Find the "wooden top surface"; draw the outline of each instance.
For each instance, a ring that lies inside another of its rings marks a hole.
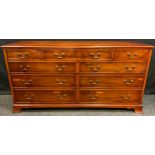
[[[63,47],[74,48],[78,48],[97,47],[138,47],[153,48],[154,46],[152,45],[140,43],[132,41],[20,41],[16,42],[7,44],[0,46],[3,48],[22,47],[56,47],[60,48]]]

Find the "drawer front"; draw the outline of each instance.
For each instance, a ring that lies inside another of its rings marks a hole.
[[[25,75],[11,75],[11,80],[13,88],[14,87],[31,87],[29,88],[38,87],[76,87],[76,77],[72,75],[63,75],[65,76],[57,75],[29,75],[23,74]]]
[[[43,52],[44,58],[48,60],[53,59],[61,60],[68,59],[75,59],[76,57],[75,51],[72,49],[43,49]]]
[[[11,60],[23,60],[36,59],[40,59],[42,58],[41,53],[41,51],[37,49],[8,49],[10,50],[6,50],[6,55],[8,59],[8,61]]]
[[[58,102],[75,102],[76,96],[76,91],[72,90],[14,90],[15,101],[18,102],[55,102],[53,103]]]
[[[84,72],[89,73],[143,73],[145,72],[147,67],[147,63],[113,63],[115,62],[103,63],[96,62],[88,63],[84,62],[80,64],[80,71],[84,73]]]
[[[141,95],[141,91],[139,90],[81,90],[80,93],[80,101],[83,102],[94,102],[111,103],[121,103],[126,104],[124,103],[138,102],[140,99]]]
[[[42,62],[9,62],[9,68],[10,72],[25,72],[30,73],[32,72],[37,73],[41,72],[42,73],[58,73],[75,72],[76,70],[76,64],[74,63],[66,62],[60,63],[62,62],[44,62],[46,63]]]
[[[145,49],[133,49],[127,50],[123,49],[125,50],[116,50],[115,53],[115,60],[120,61],[145,61],[149,60],[149,50]]]
[[[136,87],[142,87],[144,82],[144,77],[142,76],[100,76],[94,75],[96,76],[81,76],[80,79],[80,87],[108,87],[106,88],[111,87],[121,87],[126,88],[133,87],[131,88]]]
[[[112,51],[109,49],[77,49],[75,50],[77,54],[80,59],[84,59],[99,60],[111,60],[112,58]]]

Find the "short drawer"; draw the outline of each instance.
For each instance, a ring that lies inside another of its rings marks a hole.
[[[22,75],[11,75],[11,80],[13,88],[16,87],[31,87],[29,88],[38,87],[42,87],[40,88],[47,87],[45,88],[54,87],[76,87],[76,77],[73,75],[63,75],[65,76],[59,75],[31,75],[26,74]]]
[[[72,90],[14,90],[14,95],[16,103],[17,102],[42,102],[43,105],[44,103],[45,102],[55,102],[53,103],[60,102],[75,102],[76,98],[76,91]]]
[[[144,76],[109,76],[111,75],[100,76],[96,75],[94,76],[88,75],[90,76],[80,76],[80,87],[103,87],[110,88],[108,87],[116,88],[120,87],[125,88],[130,88],[143,87],[144,80]]]
[[[74,50],[75,49],[66,49],[68,48],[64,49],[56,49],[52,48],[54,49],[44,49],[42,50],[44,59],[51,60],[49,59],[54,60],[52,59],[60,60],[71,59],[75,59],[76,58],[76,54]]]
[[[116,50],[115,53],[115,60],[118,61],[145,61],[149,60],[149,50],[147,49],[123,49],[125,50],[121,49],[123,50]]]
[[[94,62],[88,63],[84,62],[80,64],[80,72],[87,73],[142,73],[146,72],[147,67],[147,63],[134,63],[136,62],[132,63],[128,63],[120,62],[122,63],[116,62],[117,63],[111,62],[107,63],[106,61],[105,63],[99,62]]]
[[[93,102],[108,103],[120,103],[122,104],[135,102],[139,102],[139,101],[141,97],[141,90],[97,90],[93,89],[91,90],[81,90],[80,93],[80,101],[83,102],[91,102],[89,103]]]
[[[41,54],[41,50],[37,49],[10,49],[5,51],[6,53],[6,54],[8,61],[11,60],[31,60],[31,59],[35,60],[40,59],[42,58]]]
[[[77,55],[79,58],[85,60],[83,59],[98,60],[112,60],[112,50],[108,49],[104,48],[106,49],[98,48],[94,48],[96,49],[75,49],[75,50],[77,54]]]
[[[9,71],[12,72],[20,72],[24,73],[23,72],[31,73],[35,72],[34,73],[62,73],[75,72],[76,70],[76,65],[75,63],[65,62],[11,62],[7,63],[9,64]]]

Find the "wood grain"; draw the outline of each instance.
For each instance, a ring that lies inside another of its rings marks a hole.
[[[142,113],[142,100],[144,92],[150,60],[153,46],[134,42],[110,41],[21,41],[2,46],[6,62],[6,65],[14,103],[13,104],[13,112],[19,112],[25,108],[121,108],[134,109],[135,112]]]

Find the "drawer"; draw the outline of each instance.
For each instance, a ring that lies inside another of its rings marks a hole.
[[[96,62],[88,63],[84,62],[80,64],[80,72],[87,73],[142,73],[146,72],[147,67],[147,63],[143,62],[144,63],[137,63],[133,62],[131,63],[127,63],[111,62],[107,63],[109,62],[104,63],[100,62]]]
[[[13,88],[14,87],[31,87],[29,88],[38,87],[76,87],[76,77],[73,75],[63,75],[65,76],[57,75],[29,75],[25,74],[23,75],[11,75],[11,80]]]
[[[79,58],[84,60],[84,59],[99,60],[112,60],[112,50],[108,49],[103,49],[97,48],[99,49],[95,48],[97,49],[77,49],[75,50]]]
[[[8,49],[10,50],[6,50],[6,54],[8,61],[11,60],[23,60],[36,59],[40,59],[42,58],[41,53],[41,51],[37,49]]]
[[[74,102],[76,99],[76,91],[74,90],[14,90],[14,95],[16,103],[17,102],[55,102],[53,103],[58,102]]]
[[[75,63],[67,62],[10,62],[8,63],[10,72],[23,72],[21,73],[25,72],[30,73],[32,72],[37,73],[41,72],[42,73],[60,73],[75,72],[76,70],[76,65]]]
[[[54,60],[53,59],[61,60],[68,59],[75,59],[76,57],[75,51],[72,49],[43,49],[42,52],[43,50],[44,59],[50,60],[50,59]]]
[[[109,88],[107,87],[113,87],[111,88],[116,87],[116,88],[118,87],[127,88],[132,87],[130,88],[142,87],[144,82],[144,76],[110,76],[108,75],[104,76],[100,76],[96,75],[94,76],[80,76],[80,87],[105,87]]]
[[[124,103],[122,104],[134,102],[139,102],[139,101],[141,97],[141,91],[139,90],[96,90],[92,89],[94,90],[81,90],[80,93],[80,101],[83,102],[94,102],[111,103]]]
[[[115,60],[118,61],[145,61],[149,60],[149,50],[147,49],[131,49],[127,50],[123,49],[125,50],[116,50],[115,53]]]

